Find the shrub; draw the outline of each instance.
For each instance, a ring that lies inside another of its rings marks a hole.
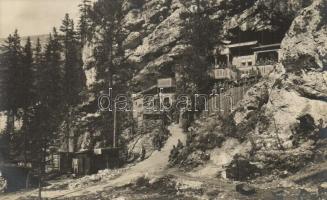
[[[154,136],[152,140],[152,143],[155,148],[155,149],[159,150],[163,147],[165,143],[168,138],[169,132],[166,128],[167,127],[162,127]]]
[[[217,147],[221,147],[222,144],[225,140],[225,138],[212,133],[208,133],[210,134],[202,135],[200,136],[198,140],[198,146],[197,144],[198,149],[202,150],[203,151],[210,149],[213,149]]]
[[[301,140],[309,139],[316,140],[318,139],[319,135],[318,135],[316,130],[318,130],[315,124],[314,120],[312,116],[308,114],[306,114],[297,118],[298,121],[299,119],[299,123],[294,126],[292,130],[293,134],[292,136],[293,142],[294,145],[297,146],[301,143]]]

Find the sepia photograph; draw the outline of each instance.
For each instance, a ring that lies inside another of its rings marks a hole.
[[[327,200],[327,0],[0,0],[0,200],[230,200]]]

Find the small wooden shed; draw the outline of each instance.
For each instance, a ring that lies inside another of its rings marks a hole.
[[[97,170],[108,169],[119,167],[120,163],[119,156],[119,148],[115,148],[110,147],[106,148],[102,148],[94,149],[94,158],[95,156],[94,162],[96,166]]]
[[[71,152],[59,152],[53,156],[54,167],[55,166],[59,166],[59,169],[60,173],[71,173],[72,171],[72,160],[74,156],[75,155]]]
[[[93,151],[89,150],[84,150],[75,153],[72,164],[73,168],[73,173],[79,175],[88,175],[97,172],[97,170],[94,164],[94,158]]]

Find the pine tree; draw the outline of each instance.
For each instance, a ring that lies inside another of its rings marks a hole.
[[[34,96],[35,90],[33,84],[34,78],[33,59],[33,54],[31,42],[30,37],[28,37],[25,45],[23,49],[22,58],[21,83],[24,99],[22,103],[22,107],[25,108],[31,105],[34,101],[33,99],[35,95]]]
[[[57,134],[59,126],[62,120],[63,110],[62,97],[63,99],[63,74],[61,56],[61,46],[58,34],[54,27],[53,33],[49,35],[49,39],[46,45],[43,59],[41,56],[39,58],[35,57],[35,61],[43,63],[37,69],[38,78],[37,83],[39,101],[36,106],[35,117],[35,127],[38,137],[38,149],[42,150],[39,154],[42,161],[46,155],[48,149],[53,143],[55,139],[58,135]],[[42,172],[45,169],[41,169]],[[41,163],[46,164],[41,161]]]
[[[28,125],[27,130],[30,134],[29,148],[31,155],[37,155],[39,156],[39,152],[41,148],[40,141],[41,133],[39,129],[40,129],[40,123],[41,119],[37,119],[39,116],[39,110],[41,103],[41,96],[42,92],[41,89],[43,68],[44,66],[44,62],[41,43],[39,38],[37,38],[36,46],[34,52],[34,64],[33,62],[34,70],[34,79],[35,99],[36,99],[34,104],[33,105],[30,109],[30,120]],[[31,159],[32,163],[35,164],[40,160],[34,156]]]
[[[85,75],[83,69],[83,65],[81,51],[81,46],[77,38],[77,33],[76,33],[73,20],[66,14],[61,26],[60,29],[63,34],[63,44],[65,57],[64,60],[64,94],[65,105],[67,114],[66,125],[66,133],[67,153],[69,150],[69,146],[70,132],[72,120],[72,108],[81,102],[81,93],[85,87]]]
[[[121,29],[122,11],[122,0],[112,1],[100,0],[95,2],[88,16],[91,23],[91,27],[101,27],[101,31],[93,30],[92,28],[88,31],[93,35],[97,35],[93,38],[97,45],[94,52],[96,62],[97,80],[101,80],[102,84],[97,87],[95,92],[106,91],[112,87],[114,92],[119,84],[119,80],[121,77],[119,73],[123,70],[119,67],[123,66],[121,61],[123,56],[123,52],[121,47],[122,39],[123,38]],[[108,145],[117,143],[116,130],[118,118],[115,110],[112,112],[103,112],[99,121],[103,122],[101,128],[105,134],[104,139]],[[115,92],[112,93],[113,97],[115,97]]]
[[[33,59],[33,55],[31,41],[29,37],[28,37],[25,45],[23,49],[22,58],[22,68],[20,72],[22,92],[24,92],[22,94],[24,98],[22,102],[23,116],[22,115],[23,121],[22,131],[23,137],[23,145],[24,147],[23,152],[24,158],[24,162],[25,166],[28,161],[29,141],[30,138],[29,135],[28,127],[31,121],[32,114],[31,110],[32,110],[33,103],[35,102],[35,93],[34,82]]]
[[[101,37],[97,38],[98,48],[96,48],[95,57],[96,55],[98,63],[96,64],[97,70],[97,75],[98,79],[104,79],[111,88],[113,86],[112,81],[113,81],[112,77],[115,71],[113,63],[113,59],[115,42],[116,37],[115,32],[118,26],[116,18],[116,15],[119,1],[108,1],[100,0],[94,4],[93,9],[90,14],[90,17],[94,26],[98,26],[102,27]]]
[[[22,50],[20,37],[16,29],[13,35],[9,35],[5,43],[5,56],[4,63],[8,68],[8,72],[6,90],[6,105],[8,112],[8,119],[7,130],[12,134],[14,133],[15,121],[15,117],[17,114],[18,109],[21,105],[22,98],[21,77],[21,66]]]
[[[91,1],[89,0],[82,0],[82,2],[79,6],[80,15],[78,23],[78,33],[79,31],[82,46],[84,45],[88,37],[88,31],[90,27],[90,25],[89,16],[88,16],[91,9]]]
[[[56,28],[54,28],[52,33],[49,37],[49,41],[45,48],[44,62],[44,66],[42,70],[41,81],[41,102],[47,102],[51,108],[55,108],[62,109],[63,89],[63,78],[62,59],[61,55],[62,47],[59,36],[57,32]]]
[[[40,97],[38,96],[40,93],[40,89],[42,88],[39,88],[41,79],[41,72],[43,65],[44,62],[43,57],[42,48],[40,40],[40,38],[37,38],[37,40],[34,52],[34,71],[35,69],[34,84],[35,92],[37,101],[39,102],[40,101]]]
[[[187,14],[187,21],[184,34],[186,42],[192,47],[192,53],[188,56],[184,58],[187,63],[187,67],[183,70],[190,80],[186,81],[193,83],[192,93],[207,93],[207,82],[203,80],[208,80],[207,73],[208,68],[207,68],[210,64],[208,61],[208,56],[213,49],[213,45],[217,43],[217,36],[216,36],[219,31],[219,26],[218,22],[210,18],[211,11],[210,6],[208,1],[204,0],[196,0],[193,6],[194,9],[189,10]],[[187,0],[183,0],[182,2],[187,8],[189,3]]]
[[[40,49],[40,45],[37,45],[37,50],[35,59],[38,64],[43,63],[37,69],[38,79],[37,83],[39,102],[35,107],[35,114],[33,122],[33,128],[37,137],[34,141],[35,145],[34,152],[35,150],[37,156],[40,182],[42,181],[43,174],[45,170],[46,160],[50,147],[56,145],[55,142],[58,135],[58,129],[61,123],[63,115],[63,107],[64,105],[62,101],[63,97],[63,88],[62,51],[62,46],[56,28],[54,28],[52,34],[49,35],[48,43],[46,44],[45,51],[43,56],[39,55]],[[42,186],[40,183],[39,188],[39,195],[41,195]]]
[[[189,11],[182,16],[184,17],[186,22],[184,29],[183,36],[184,42],[190,45],[192,50],[191,52],[183,57],[181,61],[182,65],[176,70],[181,76],[180,80],[177,80],[177,86],[178,90],[177,93],[182,94],[188,94],[192,101],[191,100],[192,112],[186,112],[187,122],[189,123],[193,120],[195,107],[199,109],[203,109],[204,102],[202,100],[198,101],[198,105],[195,105],[193,94],[206,94],[211,92],[207,91],[208,87],[208,68],[210,65],[209,57],[210,53],[213,49],[213,45],[217,43],[217,39],[216,35],[218,35],[220,26],[219,22],[210,18],[211,12],[211,6],[209,5],[209,1],[203,0],[190,1],[182,0],[181,2]]]
[[[81,52],[81,48],[77,39],[77,34],[74,28],[74,23],[72,19],[70,19],[67,13],[61,25],[60,29],[63,33],[63,45],[65,54],[64,63],[64,73],[65,97],[65,101],[68,106],[72,106],[75,105],[81,101],[80,93],[82,92],[85,87],[85,75],[83,69],[83,65]]]

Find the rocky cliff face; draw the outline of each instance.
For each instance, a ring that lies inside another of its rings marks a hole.
[[[130,64],[135,68],[135,74],[134,78],[135,84],[139,84],[144,88],[154,83],[159,74],[161,69],[175,67],[180,64],[180,58],[187,54],[190,49],[188,45],[183,39],[185,32],[186,24],[185,13],[194,11],[196,8],[196,1],[168,0],[159,1],[155,0],[144,0],[140,1],[132,0],[126,0],[124,6],[124,18],[122,22],[123,32],[126,37],[123,43],[126,58]],[[277,1],[271,0],[267,1],[257,0],[246,1],[234,0],[209,0],[211,18],[216,19],[222,25],[220,34],[217,31],[217,37],[221,39],[230,39],[234,40],[244,37],[244,35],[261,35],[257,32],[264,31],[273,33],[276,35],[284,35],[294,17],[300,9],[310,3],[310,1],[295,0],[291,1]],[[92,63],[92,43],[90,47],[85,49],[85,58],[86,63]],[[95,80],[90,69],[89,77],[89,81]]]

